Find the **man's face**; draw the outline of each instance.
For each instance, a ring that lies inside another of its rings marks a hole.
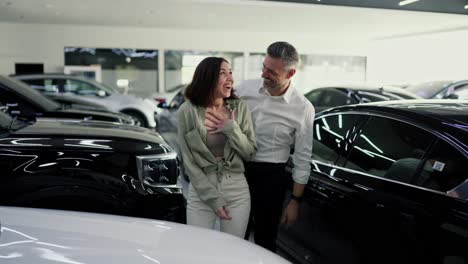
[[[266,54],[263,64],[262,73],[261,77],[263,78],[263,83],[264,87],[268,89],[274,91],[283,88],[288,85],[290,79],[294,73],[291,72],[295,70],[287,70],[283,62],[280,58],[273,58]]]

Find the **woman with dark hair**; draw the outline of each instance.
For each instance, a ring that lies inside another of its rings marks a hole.
[[[188,100],[179,107],[178,114],[178,137],[182,155],[184,169],[190,180],[188,195],[187,224],[213,229],[217,217],[219,218],[221,231],[235,235],[243,238],[246,230],[250,211],[250,195],[248,185],[244,175],[244,169],[243,160],[249,160],[255,155],[256,149],[255,138],[251,115],[245,103],[234,94],[232,72],[229,64],[225,59],[217,57],[207,57],[196,68],[192,81],[187,87],[185,96]]]

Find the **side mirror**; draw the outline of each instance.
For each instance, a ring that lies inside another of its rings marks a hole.
[[[444,99],[459,99],[459,96],[457,94],[451,93],[453,94],[446,95],[442,98]]]
[[[102,90],[100,90],[97,92],[97,96],[101,97],[105,97],[106,96],[106,92]]]

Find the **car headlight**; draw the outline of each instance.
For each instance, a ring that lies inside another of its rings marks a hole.
[[[159,154],[154,155],[136,156],[138,173],[140,181],[144,184],[153,187],[173,187],[177,184],[177,180],[179,175],[179,166],[177,158],[177,154],[175,152],[171,153]]]

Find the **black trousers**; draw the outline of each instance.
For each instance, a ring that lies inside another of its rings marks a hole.
[[[276,239],[278,231],[286,187],[287,182],[285,178],[285,163],[245,162],[245,175],[248,182],[251,195],[251,210],[249,226],[247,232],[247,239],[249,234],[253,229],[255,243],[271,251],[276,252]]]

